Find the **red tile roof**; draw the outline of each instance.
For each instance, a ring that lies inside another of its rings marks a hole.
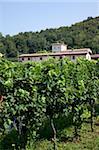
[[[92,57],[90,58],[94,59],[98,59],[99,58],[99,54],[95,54],[90,56]]]
[[[77,49],[73,50],[69,49],[66,51],[57,52],[53,53],[39,53],[27,54],[23,54],[18,57],[33,57],[46,56],[55,56],[68,55],[84,55],[88,53],[92,53],[90,49],[86,48],[82,49]]]

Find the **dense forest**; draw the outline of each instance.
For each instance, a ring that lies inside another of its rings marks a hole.
[[[57,29],[50,29],[42,30],[39,32],[26,32],[22,33],[22,32],[16,35],[12,36],[9,35],[3,36],[1,32],[0,35],[0,52],[4,54],[6,58],[16,57],[20,54],[25,53],[33,53],[41,51],[50,51],[51,49],[51,44],[54,42],[63,42],[68,45],[68,48],[80,48],[87,47],[92,49],[93,53],[99,53],[99,16],[95,18],[89,17],[85,20],[81,22],[74,24],[69,27],[61,27]]]

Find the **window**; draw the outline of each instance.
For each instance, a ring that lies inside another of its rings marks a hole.
[[[62,56],[60,56],[60,59],[62,59]]]
[[[56,50],[57,48],[56,49],[55,45],[53,49]]]
[[[75,58],[75,56],[72,56],[73,61]]]
[[[22,60],[24,60],[24,57],[22,57]]]
[[[42,57],[40,57],[40,60],[42,60]]]

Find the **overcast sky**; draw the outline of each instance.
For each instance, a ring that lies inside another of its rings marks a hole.
[[[61,26],[70,26],[70,25],[80,21],[82,21],[86,19],[90,16],[94,17],[99,16],[99,1],[91,0],[80,0],[82,1],[74,0],[53,0],[47,1],[49,0],[27,0],[29,1],[25,0],[0,0],[0,32],[4,35],[8,34],[12,35],[16,34],[20,32],[35,31],[39,31],[43,29],[50,28],[57,28]]]

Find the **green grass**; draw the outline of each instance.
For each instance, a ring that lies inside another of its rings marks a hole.
[[[58,135],[57,144],[58,150],[99,150],[99,126],[94,125],[94,132],[91,132],[90,126],[87,122],[85,125],[84,123],[80,133],[80,139],[77,140],[73,138],[73,131],[74,131],[72,127],[68,127],[62,130],[61,133],[59,130]],[[35,142],[31,141],[30,146],[28,146],[26,150],[53,150],[53,143],[49,138],[49,140],[45,138],[44,139],[40,139],[34,143]],[[2,149],[1,144],[0,146],[0,150],[16,150],[10,146],[10,145],[12,141],[12,144],[14,139],[14,142],[18,142],[17,139],[14,134],[16,133],[14,132],[12,132],[10,137],[8,134],[6,138],[2,144],[4,144]],[[10,144],[9,142],[10,140]]]
[[[81,130],[81,136],[79,140],[76,140],[70,141],[70,137],[69,140],[65,140],[64,142],[57,141],[58,149],[59,150],[99,150],[99,126],[95,126],[95,128],[94,132],[91,132],[90,127],[90,125],[86,124],[84,124]],[[51,141],[47,140],[41,140],[37,142],[34,143],[36,144],[32,144],[31,142],[31,146],[26,149],[29,150],[53,150],[53,143]],[[64,136],[65,134],[65,133],[69,135],[69,132],[71,137],[71,132],[73,129],[68,128],[64,130]]]

